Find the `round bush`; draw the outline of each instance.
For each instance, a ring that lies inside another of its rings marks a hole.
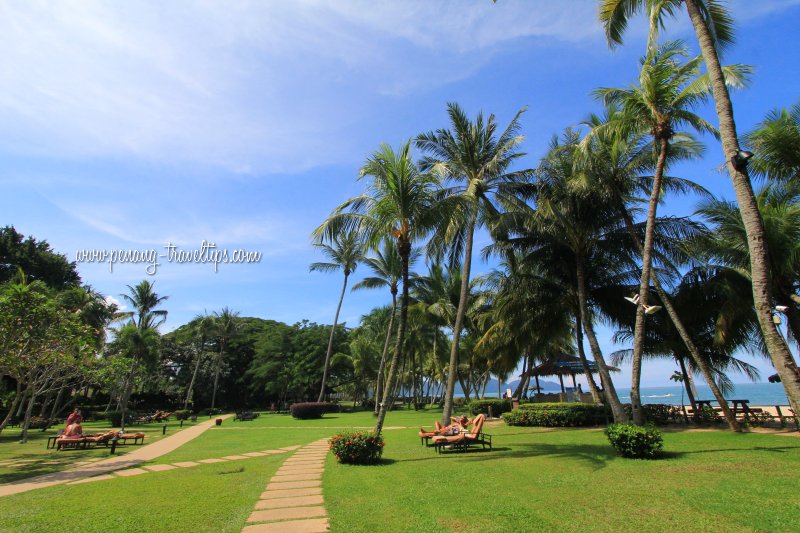
[[[176,420],[188,420],[192,413],[192,411],[190,410],[176,410],[174,413]]]
[[[344,432],[335,435],[329,439],[329,447],[340,463],[351,464],[374,464],[379,462],[381,458],[384,445],[383,437],[370,432]]]
[[[469,412],[473,415],[483,414],[487,416],[489,415],[489,407],[491,407],[492,413],[493,416],[498,417],[504,413],[509,412],[512,410],[510,401],[501,399],[481,399],[470,402],[469,407]]]
[[[651,459],[659,457],[663,448],[663,438],[661,432],[653,425],[640,426],[629,424],[614,424],[610,425],[606,428],[605,432],[611,444],[621,456],[629,458],[636,458]]]
[[[122,426],[122,411],[107,411],[103,413],[105,417],[110,423],[113,426]]]
[[[290,406],[290,412],[292,416],[297,419],[316,419],[321,418],[323,414],[330,413],[334,413],[339,411],[339,406],[333,403],[319,402],[306,402],[304,403],[295,403]]]

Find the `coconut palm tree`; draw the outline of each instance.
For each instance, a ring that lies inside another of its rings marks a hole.
[[[766,232],[767,244],[772,252],[769,263],[776,304],[785,305],[790,337],[800,343],[800,314],[797,294],[800,289],[800,183],[790,181],[766,185],[757,193],[757,201]],[[690,243],[690,250],[703,264],[718,270],[724,270],[741,277],[748,285],[751,280],[746,234],[741,214],[731,202],[713,198],[701,203],[697,212],[710,226],[710,232],[699,237]]]
[[[333,349],[334,336],[338,323],[338,319],[346,289],[349,276],[355,271],[358,265],[364,258],[365,250],[363,241],[358,233],[350,230],[340,234],[331,236],[330,240],[331,244],[320,242],[314,243],[330,261],[311,263],[309,271],[335,272],[341,270],[345,276],[330,335],[325,360],[321,388],[317,402],[322,402],[325,395],[327,378]]]
[[[746,137],[748,147],[754,152],[754,157],[751,163],[754,171],[759,175],[766,176],[771,180],[800,182],[800,102],[789,109],[777,109],[768,113],[764,120],[755,127]]]
[[[167,311],[155,309],[169,298],[166,296],[160,296],[154,292],[154,282],[144,280],[135,286],[126,285],[130,294],[121,294],[122,299],[134,308],[132,311],[122,312],[117,315],[118,319],[130,319],[133,324],[141,330],[150,328],[157,329],[167,318]]]
[[[212,336],[214,324],[213,317],[205,313],[196,316],[192,322],[195,336],[198,342],[195,349],[196,357],[195,365],[187,392],[183,408],[185,411],[188,407],[188,404],[193,394],[194,385],[203,356],[205,352],[208,339]]]
[[[456,183],[449,192],[460,199],[459,207],[439,242],[449,244],[451,258],[461,258],[462,272],[462,283],[459,304],[454,323],[446,394],[441,423],[447,424],[453,408],[453,399],[458,359],[460,337],[468,304],[468,291],[470,280],[474,234],[475,230],[496,216],[498,212],[497,204],[515,203],[514,184],[527,179],[529,171],[510,171],[511,167],[525,154],[518,150],[524,138],[520,133],[520,115],[526,110],[521,109],[501,133],[493,114],[485,121],[481,112],[472,122],[458,103],[448,103],[448,110],[451,129],[441,129],[417,135],[416,145],[428,154],[420,162],[423,171],[431,171],[447,181]]]
[[[638,12],[645,10],[649,17],[652,43],[667,16],[675,16],[684,4],[696,34],[701,52],[704,58],[715,103],[723,151],[745,228],[749,252],[753,297],[757,316],[767,350],[780,377],[793,410],[800,413],[800,372],[787,345],[772,319],[773,294],[769,272],[769,254],[763,222],[759,214],[758,204],[750,180],[747,164],[739,157],[740,145],[734,119],[733,107],[720,60],[721,53],[735,41],[733,20],[726,6],[718,0],[600,0],[600,19],[604,26],[610,46],[620,44],[629,19]]]
[[[213,321],[214,327],[214,333],[217,339],[218,347],[218,352],[215,365],[214,383],[212,397],[211,408],[215,409],[216,396],[221,365],[225,355],[225,351],[229,341],[235,335],[239,328],[239,324],[237,321],[239,313],[233,311],[226,306],[219,312],[214,312],[214,317]]]
[[[402,261],[397,248],[396,242],[390,238],[383,240],[383,251],[376,250],[376,256],[365,258],[364,262],[373,272],[375,276],[368,276],[354,285],[352,290],[373,289],[388,287],[392,298],[391,311],[388,324],[375,387],[375,415],[378,414],[378,398],[380,397],[381,385],[393,327],[394,319],[396,314],[398,285],[402,276]],[[419,250],[412,250],[409,259],[409,269],[420,256]]]
[[[625,122],[625,114],[614,104],[607,106],[605,116],[592,115],[584,124],[592,129],[582,142],[579,161],[583,171],[577,173],[579,190],[590,190],[594,193],[604,194],[618,209],[623,218],[627,230],[639,254],[644,256],[644,248],[633,221],[634,202],[638,193],[652,193],[653,178],[643,174],[654,170],[658,155],[653,149],[653,141],[647,141],[648,134],[626,129],[614,128],[612,124]],[[697,367],[701,369],[706,380],[713,381],[712,369],[706,364],[659,278],[651,273],[651,280],[660,300]],[[671,161],[694,158],[702,152],[702,146],[690,138],[674,135],[670,140],[665,167]],[[708,191],[690,181],[672,176],[662,175],[662,190],[681,193],[694,192],[705,196],[709,195]],[[739,425],[719,390],[717,401],[723,406],[723,413],[731,429],[739,431]],[[687,237],[685,225],[676,220],[669,230],[669,237],[679,241]]]
[[[645,311],[648,307],[656,214],[671,141],[677,134],[676,129],[686,125],[700,132],[716,134],[716,129],[692,111],[705,101],[709,94],[706,85],[698,82],[700,56],[684,61],[687,54],[685,47],[681,41],[672,41],[658,48],[652,48],[642,59],[638,85],[626,89],[614,88],[600,88],[594,93],[607,104],[617,104],[624,110],[618,121],[611,121],[606,125],[651,134],[657,158],[648,209],[644,242],[642,248],[642,271],[637,305],[632,362],[631,400],[633,421],[638,424],[644,424],[644,418],[640,398],[641,360],[645,329]]]
[[[510,235],[508,246],[520,252],[555,278],[562,278],[564,284],[574,288],[583,331],[586,335],[603,384],[606,401],[611,408],[615,421],[626,421],[627,417],[620,402],[594,330],[595,315],[598,310],[596,295],[598,287],[617,287],[619,300],[622,295],[620,288],[630,281],[635,268],[633,246],[624,231],[619,212],[601,195],[577,194],[570,185],[575,168],[575,156],[580,137],[577,132],[568,129],[563,135],[563,140],[553,138],[548,152],[536,170],[536,181],[529,194],[536,206],[535,211],[523,205],[504,216],[509,225],[503,230]]]
[[[391,393],[394,387],[398,363],[402,357],[409,303],[409,266],[413,245],[425,238],[434,228],[443,226],[452,212],[451,201],[442,198],[437,192],[439,181],[433,174],[420,172],[412,159],[410,140],[395,151],[388,145],[384,144],[370,156],[360,170],[360,179],[369,178],[366,190],[362,195],[348,200],[334,210],[333,214],[315,230],[313,235],[317,239],[330,238],[345,231],[358,231],[363,237],[368,246],[377,246],[384,238],[391,237],[395,239],[402,266],[402,291],[396,340],[374,433],[380,434],[385,418]]]

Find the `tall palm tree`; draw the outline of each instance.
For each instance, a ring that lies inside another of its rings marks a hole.
[[[467,307],[475,229],[494,218],[498,211],[497,204],[517,202],[513,192],[513,185],[528,178],[529,170],[511,171],[512,165],[525,154],[518,150],[524,138],[520,133],[520,115],[526,110],[520,110],[504,130],[500,133],[494,115],[490,115],[484,123],[483,113],[478,114],[475,121],[471,121],[462,108],[457,103],[448,103],[448,110],[451,129],[441,129],[417,135],[416,145],[429,155],[420,160],[422,171],[430,171],[456,184],[449,192],[459,197],[460,205],[448,228],[442,235],[442,241],[451,245],[451,258],[461,257],[462,283],[459,304],[453,327],[453,338],[444,407],[442,415],[442,424],[448,423],[452,410],[461,332]]]
[[[648,132],[653,138],[657,159],[648,208],[644,242],[642,248],[642,264],[633,348],[631,398],[633,421],[638,424],[644,424],[644,418],[640,397],[641,361],[645,330],[645,311],[648,306],[656,214],[671,141],[677,135],[676,128],[688,126],[700,132],[716,134],[716,129],[692,111],[705,101],[709,94],[706,85],[698,80],[701,57],[697,57],[683,61],[687,55],[685,47],[680,41],[672,41],[658,48],[651,48],[647,55],[642,58],[638,85],[626,89],[612,88],[599,89],[594,93],[607,103],[620,105],[623,111],[618,124],[613,121],[607,125],[623,128],[628,127],[638,132]]]
[[[800,182],[800,102],[789,109],[777,109],[768,113],[764,120],[760,123],[746,136],[748,147],[752,149],[754,153],[752,165],[755,172],[775,181],[787,181]]]
[[[764,224],[768,246],[773,252],[770,256],[770,273],[777,304],[786,306],[789,333],[796,343],[800,343],[800,314],[797,294],[800,289],[800,182],[775,182],[765,186],[759,191],[756,197]],[[704,264],[719,270],[726,270],[740,277],[746,282],[750,283],[749,262],[746,234],[741,214],[731,202],[713,198],[701,203],[697,212],[711,227],[710,232],[694,240],[690,246],[692,253]]]
[[[310,265],[309,271],[335,272],[341,270],[344,276],[342,289],[336,310],[333,324],[330,335],[325,360],[321,388],[317,402],[322,402],[325,395],[327,380],[333,348],[334,337],[343,300],[345,294],[349,276],[355,271],[358,265],[364,258],[365,250],[364,243],[360,235],[354,231],[348,231],[330,237],[331,244],[319,242],[314,243],[330,261],[326,262],[315,262]]]
[[[409,266],[413,245],[427,236],[433,228],[442,226],[452,211],[448,201],[437,194],[438,178],[428,173],[421,173],[413,161],[410,140],[395,151],[388,145],[384,144],[370,156],[360,170],[360,179],[369,178],[366,190],[362,195],[348,200],[338,207],[328,219],[313,232],[316,239],[330,238],[346,230],[357,231],[364,236],[365,242],[370,246],[377,246],[384,238],[391,237],[395,239],[402,266],[402,291],[396,341],[374,432],[380,435],[387,411],[389,399],[394,386],[398,363],[402,356],[409,302]]]
[[[132,311],[118,313],[119,319],[130,319],[132,323],[141,330],[149,328],[157,329],[167,318],[167,311],[155,309],[168,299],[168,296],[160,296],[154,292],[154,282],[144,280],[135,286],[126,285],[130,293],[120,295],[124,300],[133,307]]]
[[[733,107],[720,60],[721,52],[735,41],[733,20],[725,5],[719,0],[600,0],[600,19],[604,26],[609,44],[613,46],[620,44],[629,19],[638,12],[645,10],[649,17],[652,41],[667,16],[675,16],[681,7],[685,6],[696,35],[707,69],[715,104],[723,150],[746,232],[750,261],[753,296],[756,313],[767,350],[781,379],[790,403],[795,413],[800,412],[800,372],[786,343],[772,320],[773,295],[769,271],[769,254],[763,222],[759,214],[758,205],[751,183],[747,165],[738,158],[740,146],[733,113]]]
[[[402,261],[395,240],[388,238],[383,241],[383,250],[376,250],[376,256],[364,259],[364,263],[372,270],[375,276],[368,276],[354,285],[352,290],[373,289],[388,287],[392,298],[391,311],[388,324],[375,387],[375,403],[374,414],[378,414],[381,385],[393,327],[394,319],[396,314],[398,285],[402,276]],[[418,259],[420,252],[413,249],[409,259],[409,267],[413,266],[414,262]]]
[[[214,322],[213,317],[204,312],[203,314],[197,315],[193,321],[193,325],[194,333],[198,342],[195,349],[196,355],[195,365],[187,392],[183,408],[185,411],[188,407],[188,404],[192,396],[194,385],[203,356],[205,352],[207,341],[213,332]]]
[[[616,205],[623,218],[627,230],[639,254],[644,256],[644,248],[634,225],[631,205],[639,192],[652,193],[652,178],[645,174],[654,169],[658,154],[653,152],[653,141],[647,141],[648,134],[608,127],[613,123],[625,122],[624,114],[616,105],[609,105],[604,116],[592,115],[584,124],[591,128],[591,133],[582,141],[579,161],[584,171],[577,174],[580,179],[579,190],[591,190],[605,195]],[[658,276],[651,273],[651,281],[669,317],[696,366],[700,368],[707,382],[714,380],[712,370],[705,362]],[[666,165],[671,161],[694,158],[701,153],[703,147],[691,139],[674,135],[670,142]],[[705,196],[709,195],[708,191],[690,181],[672,176],[662,175],[662,190],[681,193],[694,192]],[[739,431],[739,424],[726,404],[722,410],[731,429]],[[679,223],[671,233],[678,241],[687,236]],[[721,391],[717,399],[720,405],[725,404]]]
[[[239,313],[233,311],[226,306],[219,312],[214,312],[214,332],[217,338],[218,346],[218,354],[216,359],[214,383],[212,396],[211,409],[215,408],[216,395],[218,386],[218,382],[221,366],[227,345],[231,339],[239,329],[239,324],[237,321]]]
[[[619,291],[630,280],[635,267],[632,243],[622,230],[621,218],[618,212],[602,195],[578,194],[570,185],[575,168],[575,160],[579,137],[576,131],[568,130],[563,134],[563,142],[555,137],[536,171],[536,181],[529,193],[536,205],[535,213],[524,205],[504,216],[510,222],[505,229],[510,236],[508,244],[526,255],[526,261],[532,261],[555,278],[562,278],[564,285],[572,287],[577,300],[582,330],[586,335],[603,384],[606,402],[611,408],[615,421],[624,421],[628,418],[621,405],[594,330],[595,317],[599,309],[597,296],[601,286],[605,293]]]

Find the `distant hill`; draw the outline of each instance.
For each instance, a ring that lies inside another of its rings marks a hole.
[[[559,383],[540,379],[539,383],[542,391],[549,392],[560,392],[561,388]],[[490,397],[496,397],[498,388],[497,379],[492,378],[489,382],[486,388],[486,395]],[[514,381],[502,384],[501,391],[501,395],[508,388],[515,391],[520,381],[515,379]],[[463,396],[463,391],[459,383],[456,383],[455,392],[455,396]]]

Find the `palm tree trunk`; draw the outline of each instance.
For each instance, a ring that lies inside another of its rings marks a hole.
[[[756,313],[768,352],[781,379],[796,418],[800,423],[800,372],[786,343],[772,321],[772,291],[764,227],[746,167],[735,168],[730,159],[739,149],[738,138],[733,113],[732,105],[720,64],[718,55],[708,28],[704,21],[696,0],[684,0],[698,39],[699,45],[707,67],[715,103],[723,149],[733,184],[746,233],[749,251],[751,280]]]
[[[666,311],[693,360],[702,373],[705,380],[709,384],[716,399],[730,428],[734,431],[740,431],[741,427],[729,407],[722,393],[716,385],[710,367],[697,348],[679,316],[669,296],[662,286],[658,276],[651,273],[651,279],[654,287]],[[628,232],[639,253],[643,255],[643,247],[634,229],[630,214],[619,196],[620,200],[620,209]],[[693,383],[689,374],[690,386]]]
[[[220,350],[218,356],[215,370],[215,374],[213,390],[212,396],[211,409],[215,408],[216,393],[217,393],[219,375],[225,347],[225,339],[223,338],[220,343]]]
[[[397,301],[396,296],[396,287],[392,287],[392,307],[383,350],[376,381],[375,394],[374,396],[375,400],[374,414],[377,415],[379,410],[379,402],[381,385],[381,381],[384,371],[385,364],[390,342],[396,310]]]
[[[692,389],[692,382],[688,372],[686,368],[685,363],[683,357],[675,357],[678,361],[681,371],[683,377],[684,387],[686,389],[687,395],[693,410],[697,409],[696,408],[696,399]]]
[[[659,151],[647,214],[645,235],[645,239],[642,252],[642,269],[639,292],[639,302],[636,308],[636,317],[634,331],[634,340],[632,362],[631,406],[633,422],[640,425],[645,423],[644,413],[641,406],[640,389],[642,357],[645,337],[645,309],[648,303],[650,284],[656,213],[661,190],[661,185],[667,156],[668,142],[666,136],[659,139]]]
[[[592,373],[587,361],[583,344],[583,334],[580,316],[579,312],[575,315],[576,337],[576,341],[578,353],[590,390],[594,402],[597,404],[603,403],[600,393],[594,381]]]
[[[346,271],[344,275],[344,280],[342,290],[335,315],[333,326],[331,332],[327,349],[320,393],[317,401],[322,402],[324,398],[326,384],[329,368],[331,355],[332,355],[335,332],[338,322],[339,315],[346,289],[349,272]]]
[[[188,388],[187,393],[184,404],[183,409],[187,410],[189,401],[192,395],[194,385],[198,371],[201,360],[202,351],[199,351],[197,355],[197,360],[195,366],[190,383]]]
[[[528,371],[529,373],[529,357],[525,353],[523,361],[523,367],[522,372],[520,377],[520,381],[514,393],[514,397],[520,399],[525,389],[525,384],[528,379],[529,381]]]
[[[592,353],[604,386],[604,392],[607,402],[611,409],[614,421],[618,423],[627,422],[628,418],[620,402],[615,388],[610,376],[610,372],[606,364],[592,326],[589,312],[586,289],[586,282],[583,262],[583,258],[580,254],[576,254],[576,260],[577,266],[576,270],[578,299],[582,323],[588,339]]]
[[[469,224],[467,230],[464,255],[459,303],[453,329],[453,337],[450,356],[450,365],[448,372],[447,388],[441,421],[442,425],[448,425],[453,409],[453,400],[459,355],[459,344],[461,331],[468,302],[469,288],[469,283],[474,235],[477,214],[475,214]]]
[[[403,286],[401,299],[400,316],[397,331],[397,338],[394,353],[391,361],[383,397],[380,407],[374,433],[380,436],[386,415],[387,403],[390,398],[390,394],[393,387],[396,374],[398,361],[401,357],[405,333],[408,310],[409,290],[408,282],[409,278],[409,259],[411,248],[411,243],[403,240],[398,239],[398,249],[402,263],[402,280]]]

